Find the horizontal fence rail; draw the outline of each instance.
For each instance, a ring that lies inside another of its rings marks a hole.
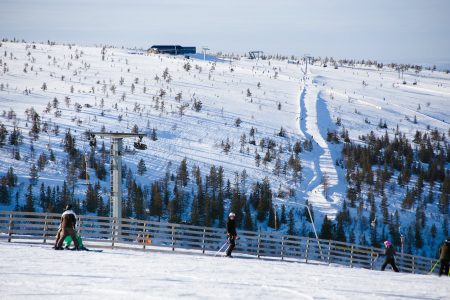
[[[180,251],[193,250],[208,254],[214,254],[226,241],[225,229],[179,224],[140,220],[80,215],[77,219],[77,230],[83,241],[90,248],[122,248],[140,250]],[[382,249],[335,241],[287,235],[270,232],[255,232],[239,230],[239,235],[234,252],[260,258],[323,264],[333,264],[370,269],[379,269],[384,259],[383,257],[377,258],[377,254],[383,253]],[[0,239],[10,242],[30,242],[47,244],[54,243],[60,222],[60,214],[5,211],[0,211]],[[438,260],[429,258],[404,254],[397,254],[396,262],[401,272],[428,274]],[[432,270],[435,274],[438,268]]]

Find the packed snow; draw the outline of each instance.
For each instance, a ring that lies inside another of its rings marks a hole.
[[[228,258],[207,256],[194,253],[188,254],[134,251],[130,250],[106,250],[102,253],[66,251],[53,251],[50,246],[10,244],[0,241],[0,256],[2,260],[0,271],[0,293],[3,299],[125,299],[320,299],[450,299],[450,278],[438,277],[434,275],[418,275],[395,273],[389,269],[384,272],[361,269],[263,260],[245,257]]]

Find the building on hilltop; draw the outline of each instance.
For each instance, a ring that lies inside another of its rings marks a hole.
[[[178,45],[152,45],[147,51],[148,54],[163,54],[178,55],[195,54],[196,52],[196,47],[185,47]]]

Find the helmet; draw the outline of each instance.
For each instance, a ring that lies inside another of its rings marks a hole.
[[[231,212],[229,213],[229,217],[235,217],[235,213]]]
[[[390,247],[392,245],[390,241],[386,240],[384,243],[384,244],[386,247]]]

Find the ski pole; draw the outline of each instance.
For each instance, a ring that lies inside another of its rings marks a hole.
[[[429,274],[433,273],[433,272],[435,268],[439,262],[439,260],[437,260],[437,261],[431,269],[429,273]]]
[[[228,242],[225,242],[215,254],[214,257],[218,255],[225,246],[225,244],[226,246]]]
[[[377,256],[373,262],[373,264],[378,260],[379,256],[378,254]]]

